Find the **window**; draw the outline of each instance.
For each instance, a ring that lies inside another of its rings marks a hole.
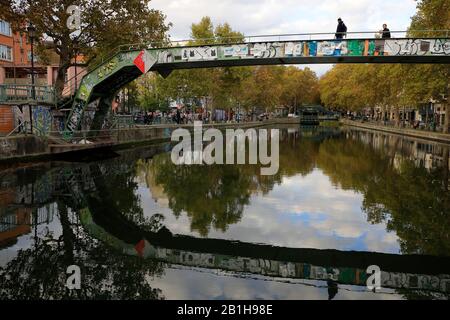
[[[0,34],[6,35],[7,36],[11,36],[11,28],[9,23],[5,21],[1,20],[0,21]]]
[[[0,44],[0,60],[3,60],[12,61],[12,48],[7,46],[3,45]]]
[[[32,57],[31,51],[28,51],[28,58],[27,56],[28,61],[32,62],[31,61],[31,57]],[[36,54],[35,53],[33,57],[34,63],[37,63],[38,62],[38,58]]]

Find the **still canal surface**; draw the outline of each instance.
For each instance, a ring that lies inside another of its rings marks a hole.
[[[259,166],[175,166],[170,159],[170,144],[127,150],[107,159],[72,163],[62,162],[40,164],[14,169],[4,167],[0,173],[0,299],[46,298],[103,299],[420,299],[448,299],[450,291],[450,232],[449,146],[364,130],[345,128],[302,128],[290,126],[281,128],[280,171],[276,176],[261,176]],[[382,289],[374,293],[366,289],[368,265],[378,265],[381,269]],[[67,269],[71,264],[81,267],[81,289],[73,291],[66,289]]]

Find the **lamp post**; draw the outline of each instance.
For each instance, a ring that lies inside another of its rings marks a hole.
[[[28,35],[30,40],[31,48],[31,69],[32,75],[31,79],[32,81],[32,99],[35,100],[35,79],[34,74],[35,76],[34,63],[34,39],[36,34],[36,30],[34,26],[30,23],[28,27],[27,26]]]
[[[77,66],[78,48],[78,40],[74,39],[76,40],[73,40],[73,45],[75,60],[74,64],[75,80],[75,89],[74,91],[75,93],[78,87],[77,74]]]
[[[36,35],[36,30],[32,23],[29,23],[28,27],[27,28],[28,36],[30,40],[31,48],[31,74],[32,72],[31,78],[32,86],[31,88],[32,102],[36,102],[35,85],[35,79],[34,74],[35,76],[34,63],[34,39]],[[32,115],[32,111],[31,104],[29,106],[30,119],[30,123],[31,133],[33,133]]]

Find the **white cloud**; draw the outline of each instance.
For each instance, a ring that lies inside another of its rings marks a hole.
[[[247,35],[314,32],[335,32],[337,17],[342,17],[348,26],[350,31],[374,31],[379,29],[384,22],[388,23],[393,30],[406,30],[410,22],[410,17],[415,13],[415,0],[399,0],[395,1],[381,0],[376,2],[369,0],[324,0],[320,1],[302,0],[263,0],[259,1],[251,0],[225,0],[219,1],[197,0],[153,0],[151,4],[153,8],[162,10],[167,16],[167,20],[173,23],[171,34],[175,39],[188,38],[190,34],[190,26],[193,22],[197,22],[204,16],[210,16],[215,24],[228,22],[236,29]]]
[[[340,250],[370,251],[388,253],[398,253],[400,249],[397,236],[393,233],[387,233],[385,223],[374,225],[367,222],[367,217],[362,211],[363,196],[358,193],[335,188],[328,177],[320,170],[316,169],[306,176],[297,175],[289,178],[284,178],[281,185],[277,185],[266,195],[256,194],[251,197],[249,203],[245,208],[240,223],[230,225],[226,233],[211,228],[208,237],[233,240],[254,243],[266,243],[271,245],[298,248],[335,249]],[[160,206],[151,199],[150,195],[151,191],[142,185],[139,189],[140,196],[144,210],[148,216],[157,212],[166,216],[165,225],[175,234],[186,234],[199,237],[198,233],[190,229],[190,220],[184,212],[179,218],[174,216],[169,208]]]

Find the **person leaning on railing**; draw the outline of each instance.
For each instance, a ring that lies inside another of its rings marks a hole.
[[[384,39],[390,39],[391,37],[390,28],[389,30],[387,24],[383,24],[383,30],[381,32],[381,38]]]

